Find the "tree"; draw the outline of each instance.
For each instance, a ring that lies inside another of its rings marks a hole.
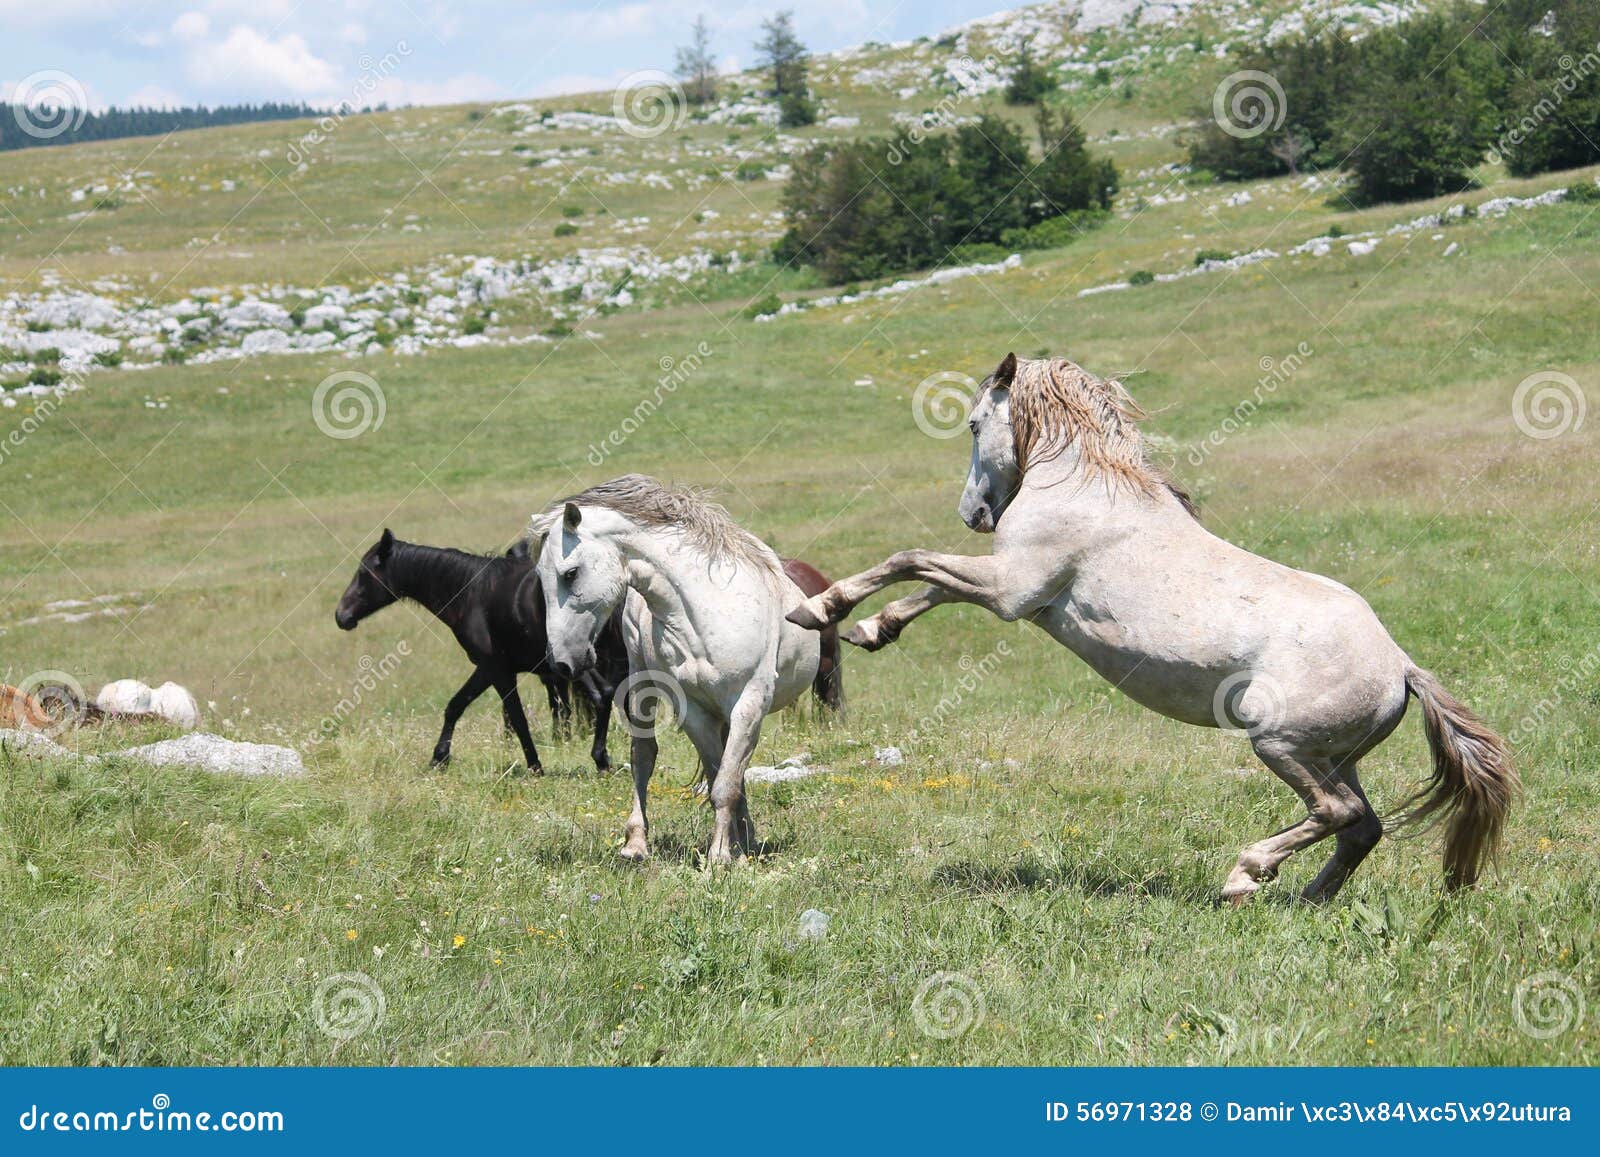
[[[691,105],[708,104],[716,99],[716,63],[705,18],[703,15],[697,17],[692,27],[690,44],[676,49],[676,72],[685,81],[685,97]]]
[[[1008,103],[1018,105],[1039,103],[1044,97],[1058,88],[1057,82],[1048,69],[1040,64],[1032,51],[1032,37],[1026,37],[1021,41],[1018,51],[1017,60],[1007,85],[1005,96]]]
[[[1339,119],[1336,139],[1354,179],[1347,195],[1356,204],[1412,200],[1459,191],[1472,185],[1471,169],[1483,158],[1497,119],[1490,93],[1497,70],[1494,46],[1471,38],[1462,40],[1458,26],[1445,16],[1424,16],[1372,35],[1363,45],[1362,84]]]
[[[1286,165],[1291,176],[1298,176],[1300,159],[1310,151],[1310,140],[1299,131],[1290,131],[1276,135],[1268,146],[1268,152]]]
[[[1043,158],[1034,171],[1031,181],[1036,200],[1036,219],[1045,219],[1089,209],[1108,210],[1119,185],[1119,177],[1114,163],[1108,158],[1097,158],[1088,151],[1084,133],[1070,112],[1065,109],[1053,110],[1048,106],[1041,106],[1038,115],[1038,126]]]
[[[763,37],[754,45],[760,57],[760,67],[770,73],[772,78],[771,95],[777,99],[780,111],[780,123],[785,127],[799,127],[815,123],[817,108],[807,85],[808,52],[795,31],[792,10],[784,10],[762,23]]]

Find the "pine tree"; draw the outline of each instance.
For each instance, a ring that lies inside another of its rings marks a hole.
[[[709,31],[704,16],[700,14],[692,27],[690,44],[677,48],[677,73],[685,82],[685,97],[694,106],[709,103],[716,99],[716,64]]]
[[[815,123],[816,107],[807,84],[808,52],[795,31],[792,10],[782,10],[762,24],[764,36],[755,45],[763,69],[772,73],[772,94],[779,102],[780,122],[784,127],[799,127]]]

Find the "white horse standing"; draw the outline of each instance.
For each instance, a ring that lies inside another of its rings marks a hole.
[[[1144,415],[1118,382],[1097,379],[1065,359],[1021,361],[1010,354],[982,385],[968,421],[974,437],[971,467],[958,509],[970,528],[995,535],[992,555],[975,558],[910,549],[831,587],[790,614],[791,621],[813,628],[841,620],[858,603],[889,584],[915,578],[931,585],[857,624],[844,638],[872,650],[891,643],[909,621],[940,603],[964,600],[984,607],[1005,621],[1031,620],[1140,704],[1187,723],[1244,730],[1260,760],[1299,794],[1309,813],[1304,820],[1243,849],[1222,896],[1238,903],[1269,881],[1292,853],[1334,834],[1337,851],[1303,893],[1311,901],[1334,896],[1385,831],[1360,785],[1357,762],[1396,728],[1413,694],[1421,703],[1435,768],[1402,823],[1436,815],[1445,820],[1444,865],[1447,888],[1471,886],[1496,848],[1518,781],[1504,742],[1400,649],[1362,598],[1339,583],[1266,560],[1209,534],[1186,497],[1147,463],[1137,423]]]
[[[623,625],[631,672],[621,694],[632,738],[633,806],[621,855],[636,860],[648,855],[647,789],[657,756],[656,711],[662,698],[672,699],[678,720],[699,754],[716,818],[707,856],[711,864],[732,862],[734,849],[753,850],[757,842],[744,793],[744,773],[757,744],[764,716],[791,704],[810,689],[818,668],[819,650],[814,636],[784,619],[804,598],[769,547],[735,523],[724,509],[687,490],[671,487],[641,475],[626,475],[572,496],[532,520],[547,611],[547,631],[553,665],[565,678],[594,665],[594,641],[617,605],[625,600]]]

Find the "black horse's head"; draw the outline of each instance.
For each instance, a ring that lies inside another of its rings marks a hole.
[[[335,614],[336,623],[341,630],[353,630],[362,619],[397,601],[398,596],[394,592],[386,574],[396,541],[391,531],[385,528],[379,541],[364,554],[355,575],[338,603]]]

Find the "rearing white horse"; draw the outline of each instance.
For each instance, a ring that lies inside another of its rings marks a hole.
[[[1400,649],[1362,598],[1339,583],[1261,558],[1210,534],[1197,520],[1187,497],[1148,464],[1137,423],[1144,415],[1119,382],[1097,379],[1065,359],[1021,361],[1010,354],[983,383],[971,412],[972,459],[959,510],[968,527],[995,535],[992,555],[977,558],[908,549],[808,600],[789,620],[813,628],[841,620],[860,602],[889,584],[915,578],[931,585],[857,624],[844,638],[871,650],[891,643],[909,621],[942,602],[975,602],[1002,619],[1033,621],[1138,703],[1187,723],[1243,730],[1263,763],[1301,795],[1307,818],[1242,850],[1222,895],[1239,903],[1272,878],[1292,853],[1335,834],[1336,853],[1303,892],[1311,901],[1331,898],[1378,842],[1384,830],[1361,787],[1356,764],[1402,720],[1410,694],[1419,698],[1435,767],[1402,820],[1445,819],[1444,865],[1447,888],[1471,886],[1495,850],[1519,780],[1503,741]]]
[[[804,598],[768,546],[736,524],[725,510],[696,494],[637,474],[620,477],[569,497],[531,520],[547,614],[546,626],[553,665],[566,678],[595,664],[594,642],[615,608],[625,599],[623,625],[631,669],[622,698],[632,735],[634,802],[621,855],[636,860],[648,855],[647,789],[657,756],[656,709],[666,697],[698,752],[716,817],[707,857],[712,864],[732,862],[734,850],[753,851],[757,841],[744,793],[744,776],[766,715],[792,704],[813,685],[820,657],[815,636],[784,619]]]

